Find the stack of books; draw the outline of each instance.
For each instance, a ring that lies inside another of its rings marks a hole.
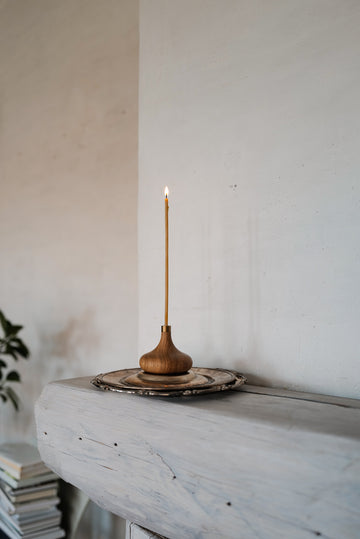
[[[41,460],[38,450],[29,444],[21,443],[0,445],[0,537],[7,537],[11,539],[57,539],[65,536],[65,532],[60,528],[61,514],[56,507],[60,501],[57,496],[58,488],[57,476],[47,468]]]

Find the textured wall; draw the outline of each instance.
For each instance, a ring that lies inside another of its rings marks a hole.
[[[0,438],[33,438],[33,404],[47,381],[126,367],[136,361],[137,337],[137,216],[138,5],[131,0],[76,0],[49,1],[45,0],[5,0],[0,3],[0,78],[1,98],[0,143],[0,306],[13,321],[24,324],[23,336],[31,348],[32,358],[21,366],[23,382],[19,389],[23,403],[22,413],[17,414],[1,406]]]
[[[158,339],[163,309],[163,185],[170,186],[171,260],[170,320],[175,344],[192,355],[196,365],[231,367],[245,372],[253,382],[353,397],[360,397],[358,369],[360,300],[359,295],[360,254],[359,247],[360,219],[359,144],[360,42],[359,38],[360,8],[359,1],[305,1],[174,0],[141,1],[140,5],[139,198],[139,353],[150,349]]]

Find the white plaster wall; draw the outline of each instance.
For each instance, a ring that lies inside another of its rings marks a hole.
[[[163,311],[163,185],[170,185],[171,263],[170,321],[176,346],[193,356],[195,365],[234,368],[246,373],[252,382],[352,397],[360,397],[359,370],[360,181],[359,122],[360,68],[360,3],[356,0],[270,0],[247,1],[243,0],[140,0],[139,203],[139,354],[149,350],[157,343]]]
[[[24,324],[23,337],[31,349],[31,360],[20,364],[23,382],[18,388],[23,404],[21,412],[17,414],[9,407],[0,406],[0,439],[18,438],[34,440],[33,405],[44,385],[51,380],[107,371],[132,365],[137,355],[137,154],[138,78],[138,4],[130,0],[60,0],[2,0],[0,4],[0,85],[1,92],[0,153],[0,307],[13,322]]]

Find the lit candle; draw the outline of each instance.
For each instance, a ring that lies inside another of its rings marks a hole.
[[[168,234],[168,210],[169,212],[168,197],[169,191],[167,185],[164,192],[165,194],[165,322],[165,326],[169,325],[168,324],[168,306],[169,272],[169,262],[168,249],[169,245]]]

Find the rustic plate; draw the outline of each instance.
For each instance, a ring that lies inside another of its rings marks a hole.
[[[207,393],[229,390],[238,387],[246,382],[246,377],[236,371],[221,369],[193,368],[187,373],[183,375],[153,375],[144,373],[140,368],[134,369],[125,369],[98,375],[90,382],[95,386],[101,389],[106,390],[152,396],[171,396],[171,397],[196,395]]]

